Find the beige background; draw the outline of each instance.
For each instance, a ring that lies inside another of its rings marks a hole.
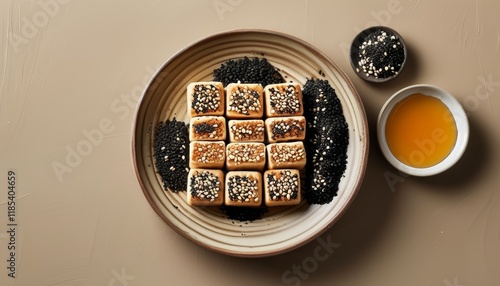
[[[500,67],[500,5],[496,0],[465,1],[378,0],[374,1],[278,1],[220,0],[180,1],[2,0],[0,6],[0,285],[357,285],[458,286],[500,285],[500,148]],[[340,221],[318,239],[299,249],[279,256],[260,259],[233,258],[208,251],[184,239],[158,218],[146,201],[136,180],[130,154],[131,129],[136,103],[145,84],[155,70],[178,50],[207,35],[237,28],[262,28],[288,33],[311,43],[331,57],[352,79],[364,102],[370,126],[371,148],[365,181],[354,203]],[[417,83],[435,84],[453,93],[466,108],[471,127],[470,144],[462,160],[448,172],[429,178],[407,177],[397,173],[382,157],[375,136],[376,117],[385,100],[400,88]],[[409,47],[407,69],[393,82],[377,85],[364,82],[353,73],[347,58],[347,46],[360,29],[377,24],[390,26],[402,34]],[[17,172],[17,266],[15,279],[8,277],[7,173],[10,168]],[[335,244],[330,254],[322,246],[328,241]],[[93,141],[88,139],[88,134],[95,134]]]

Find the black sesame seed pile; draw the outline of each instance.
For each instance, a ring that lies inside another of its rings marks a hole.
[[[231,83],[241,82],[242,83],[259,83],[263,86],[269,85],[269,84],[284,83],[285,81],[277,69],[264,58],[256,58],[250,59],[246,56],[245,58],[236,60],[229,60],[221,65],[220,68],[214,70],[214,81],[222,82],[224,86],[226,86]]]
[[[248,115],[253,111],[260,111],[262,107],[259,100],[260,96],[259,92],[250,89],[246,86],[242,87],[238,87],[233,93],[231,93],[228,97],[229,102],[228,111],[235,111],[241,114]]]
[[[249,221],[254,221],[262,218],[263,214],[269,211],[267,207],[242,207],[236,206],[238,207],[228,206],[223,206],[219,209],[226,215],[228,219],[242,222]]]
[[[193,93],[193,100],[191,106],[197,114],[202,113],[217,111],[221,103],[220,92],[218,88],[211,84],[202,85],[204,84],[199,84],[195,85]]]
[[[251,201],[258,202],[259,198],[256,193],[258,189],[257,184],[259,182],[255,179],[248,176],[242,176],[237,175],[229,177],[226,191],[228,192],[230,200],[240,202],[249,202]]]
[[[281,170],[278,177],[272,173],[267,174],[266,178],[266,183],[268,184],[269,192],[271,199],[275,201],[296,199],[298,194],[299,177],[296,173],[292,175],[290,171],[286,170]]]
[[[162,179],[165,189],[170,189],[172,192],[185,191],[187,186],[186,184],[189,171],[189,164],[188,160],[189,154],[189,148],[188,127],[184,122],[178,121],[174,118],[172,121],[168,120],[164,123],[160,123],[156,131],[154,147],[154,155],[156,168]]]
[[[212,173],[206,170],[199,172],[197,171],[190,179],[190,191],[192,196],[201,199],[206,199],[212,202],[216,200],[219,195],[220,187],[221,183],[218,177]]]
[[[286,90],[281,91],[275,88],[269,88],[271,102],[270,104],[272,108],[270,112],[280,114],[294,114],[299,111],[301,106],[300,102],[298,98],[298,91],[296,90],[294,85],[288,85]]]
[[[308,79],[303,88],[303,93],[305,112],[305,116],[307,121],[306,142],[306,151],[310,159],[306,164],[306,178],[304,188],[305,198],[309,204],[325,204],[331,202],[337,194],[339,182],[345,171],[347,162],[347,151],[349,140],[348,125],[343,114],[342,106],[340,101],[337,97],[335,91],[330,85],[327,80],[313,79]]]
[[[359,49],[359,57],[358,68],[356,68],[356,72],[362,72],[367,76],[372,76],[376,78],[386,78],[395,75],[397,75],[401,68],[405,58],[404,48],[399,38],[388,31],[377,30],[366,37]]]
[[[274,122],[269,126],[271,127],[272,139],[274,140],[287,137],[288,136],[294,137],[299,136],[304,132],[306,127],[304,126],[300,120],[291,118],[293,119],[283,120],[278,121],[280,122]]]

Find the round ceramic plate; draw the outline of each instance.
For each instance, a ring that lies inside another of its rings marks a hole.
[[[276,255],[296,248],[312,240],[329,228],[338,220],[354,199],[363,179],[367,162],[368,148],[368,134],[366,116],[361,100],[351,82],[339,68],[321,52],[309,44],[297,38],[281,33],[259,30],[238,30],[213,35],[192,44],[179,52],[166,62],[153,78],[141,98],[136,112],[132,136],[132,152],[136,173],[144,194],[154,210],[168,225],[186,238],[202,246],[215,251],[235,256],[254,257]],[[239,59],[245,57],[265,58],[279,70],[285,80],[305,84],[306,80],[314,77],[328,80],[335,90],[342,104],[345,118],[349,126],[349,134],[348,161],[345,173],[339,185],[338,195],[327,205],[310,205],[304,202],[297,206],[270,208],[261,219],[250,222],[241,222],[228,219],[219,208],[201,208],[189,206],[186,202],[186,192],[173,193],[162,188],[162,181],[155,168],[153,152],[155,130],[160,122],[174,118],[189,122],[185,94],[188,83],[192,82],[213,80],[213,71],[229,59]]]

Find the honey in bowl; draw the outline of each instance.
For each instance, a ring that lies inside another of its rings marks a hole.
[[[450,153],[454,147],[457,139],[457,129],[455,121],[449,109],[442,101],[435,97],[417,93],[409,96],[397,103],[391,111],[387,119],[385,130],[386,141],[391,152],[399,161],[409,166],[417,168],[425,168],[433,166],[445,159]]]

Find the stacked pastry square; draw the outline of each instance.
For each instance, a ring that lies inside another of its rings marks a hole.
[[[188,113],[191,117],[190,124],[190,169],[188,180],[187,202],[194,206],[216,206],[224,204],[228,206],[260,206],[264,203],[267,206],[292,205],[300,203],[301,197],[300,176],[299,171],[304,168],[306,161],[306,154],[303,142],[305,136],[306,122],[303,116],[302,92],[300,85],[291,83],[269,85],[232,83],[224,88],[221,82],[194,82],[187,86]]]

